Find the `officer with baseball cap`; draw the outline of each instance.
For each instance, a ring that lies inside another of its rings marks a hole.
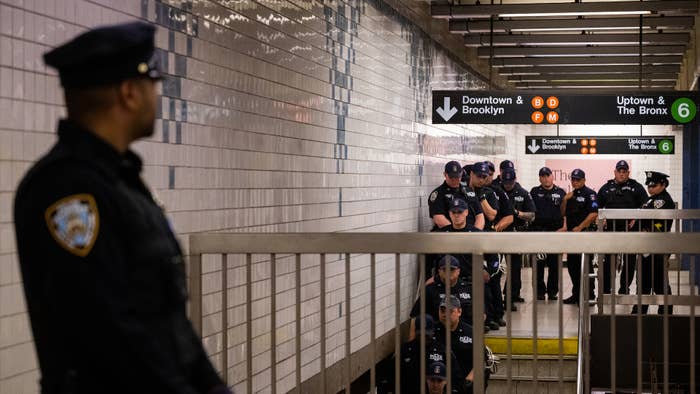
[[[656,295],[664,295],[664,281],[667,283],[666,290],[670,296],[671,290],[668,280],[667,263],[668,255],[660,254],[649,254],[642,256],[641,277],[641,290],[642,294],[651,294],[652,289]],[[656,171],[647,171],[645,183],[649,192],[649,197],[646,202],[642,205],[641,209],[675,209],[675,203],[667,190],[669,183],[669,176],[664,173]],[[667,232],[671,230],[673,220],[653,219],[641,220],[641,229],[645,232]],[[658,313],[663,315],[664,309],[664,305],[658,305]],[[641,312],[646,314],[648,310],[648,305],[642,305]],[[668,313],[672,313],[673,309],[672,305],[668,305]],[[632,313],[637,313],[637,304],[633,308]]]
[[[445,179],[443,183],[431,192],[428,199],[429,213],[433,223],[433,227],[431,231],[435,231],[450,224],[449,215],[448,211],[453,198],[459,197],[467,201],[471,212],[470,224],[482,229],[484,220],[481,208],[474,192],[470,188],[460,184],[462,178],[463,170],[460,164],[456,161],[451,161],[446,163],[443,175]]]
[[[439,306],[442,300],[446,295],[446,284],[450,284],[450,294],[456,296],[460,301],[463,308],[462,319],[471,325],[472,311],[471,303],[472,299],[471,283],[465,278],[460,276],[461,266],[460,261],[452,255],[448,254],[442,257],[438,262],[437,275],[434,276],[432,283],[427,284],[425,289],[426,301],[425,305],[427,314],[431,315],[435,320],[439,319]],[[410,316],[418,316],[420,312],[420,299],[417,299],[411,311]],[[447,266],[449,266],[449,278],[448,273]]]
[[[630,177],[630,168],[628,162],[620,159],[616,164],[614,172],[614,178],[608,180],[599,190],[597,194],[600,208],[617,209],[631,209],[640,208],[648,197],[646,192],[641,184]],[[629,293],[629,286],[634,275],[636,264],[634,254],[623,254],[622,271],[620,277],[619,294],[625,294]],[[606,220],[604,231],[611,232],[623,232],[636,230],[634,226],[634,222],[623,219]],[[607,254],[602,264],[603,274],[603,292],[609,294],[614,287],[611,281],[610,263],[618,256]]]
[[[566,231],[566,227],[564,221],[561,206],[563,199],[566,194],[565,190],[554,184],[552,170],[547,167],[543,167],[538,171],[540,185],[532,188],[530,194],[536,208],[536,215],[530,229],[533,231],[545,231],[549,232],[558,231]],[[539,263],[537,265],[537,295],[538,299],[543,300],[546,293],[549,300],[556,300],[559,289],[558,264],[558,255],[550,253],[546,254],[540,253],[538,256]],[[546,265],[548,272],[546,285],[544,279],[544,271]]]
[[[507,166],[502,169],[501,175],[503,180],[501,186],[513,206],[513,214],[514,222],[503,231],[522,232],[528,231],[529,225],[535,218],[535,207],[530,195],[516,180],[516,171],[512,168]],[[511,310],[517,310],[514,302],[523,302],[524,300],[520,295],[522,285],[521,280],[521,274],[522,260],[525,256],[521,254],[512,254],[510,267],[511,271],[512,284],[511,293]],[[504,286],[503,294],[507,297],[507,282]],[[503,304],[508,304],[506,299]]]
[[[503,175],[504,170],[509,169],[515,171],[515,167],[513,162],[507,159],[502,161],[499,164],[499,175],[492,181],[492,185],[502,187],[502,183]]]
[[[428,366],[426,373],[426,380],[427,388],[426,392],[429,394],[444,394],[446,389],[447,383],[447,368],[445,364],[441,362],[434,362]]]
[[[572,190],[565,195],[562,205],[562,210],[565,215],[565,222],[567,227],[567,231],[576,232],[589,231],[595,223],[597,217],[598,207],[597,197],[596,193],[585,185],[586,180],[584,171],[580,169],[576,169],[571,172],[570,178]],[[575,253],[569,253],[567,256],[567,267],[572,283],[572,296],[564,300],[563,303],[568,304],[579,304],[580,286],[581,254]],[[594,280],[590,279],[589,293],[588,298],[594,299]],[[592,266],[589,266],[589,273],[593,272]]]
[[[161,77],[154,41],[155,26],[142,21],[91,29],[43,55],[46,64],[57,71],[65,93],[67,118],[59,121],[57,144],[28,171],[17,190],[14,211],[17,244],[24,289],[38,357],[42,393],[102,394],[135,393],[208,394],[231,393],[211,364],[186,314],[187,291],[183,256],[178,241],[160,207],[141,178],[142,161],[129,147],[135,140],[152,135],[156,111],[156,83]]]

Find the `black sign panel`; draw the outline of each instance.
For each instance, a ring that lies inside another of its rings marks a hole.
[[[526,136],[525,154],[584,154],[588,155],[611,154],[675,154],[675,136],[607,137],[584,136]]]
[[[663,125],[684,124],[696,121],[697,108],[700,102],[697,92],[657,92],[643,93],[637,92],[601,95],[566,95],[547,93],[487,91],[433,91],[433,124],[606,124]]]

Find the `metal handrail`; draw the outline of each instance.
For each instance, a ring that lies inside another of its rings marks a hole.
[[[193,325],[201,332],[202,326],[202,311],[201,280],[203,255],[245,254],[249,268],[251,254],[296,254],[298,259],[300,254],[406,254],[457,253],[474,255],[474,270],[480,267],[481,256],[485,253],[521,253],[525,254],[548,253],[676,253],[700,254],[700,234],[694,233],[551,233],[525,233],[290,233],[286,234],[230,233],[190,234],[190,275],[192,296],[191,309]],[[581,285],[587,286],[588,274],[585,257],[582,262]],[[247,353],[246,374],[252,376],[251,354]],[[475,299],[483,298],[483,289],[476,285],[473,295]],[[475,378],[475,389],[483,385],[483,377],[478,371]],[[478,348],[483,342],[482,336],[476,336],[474,349]],[[483,360],[475,358],[475,371],[480,370]],[[484,326],[482,321],[475,321],[475,333]],[[579,355],[585,353],[583,340],[579,340]],[[580,320],[579,331],[586,320],[584,315]],[[587,289],[583,287],[580,296],[588,295]],[[250,378],[245,384],[252,389]],[[302,375],[297,371],[297,384]],[[251,334],[247,332],[247,341],[251,340]],[[579,377],[579,382],[583,381],[583,371]],[[484,306],[477,302],[473,308]],[[349,372],[350,363],[347,358],[346,363]],[[250,308],[246,308],[246,313],[250,314]],[[250,346],[246,346],[246,352],[250,351]],[[251,273],[247,268],[247,277]],[[300,280],[298,273],[295,280]],[[223,365],[224,371],[229,366]]]
[[[583,338],[587,332],[587,326],[586,315],[588,312],[587,308],[583,308],[584,299],[586,304],[588,301],[587,290],[584,285],[588,283],[587,278],[588,274],[585,254],[582,254],[582,260],[580,278],[581,278],[580,285],[580,292],[581,304],[579,308],[579,319],[577,355],[577,394],[583,394],[585,389],[584,372],[584,361],[583,359],[585,351]]]

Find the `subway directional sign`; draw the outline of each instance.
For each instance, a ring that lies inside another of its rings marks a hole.
[[[695,121],[700,100],[697,92],[635,92],[615,94],[578,95],[570,94],[555,94],[547,92],[534,93],[493,91],[433,91],[433,124],[559,124],[662,125],[685,124]]]
[[[525,154],[582,154],[589,155],[612,154],[641,154],[645,155],[656,154],[674,154],[675,136],[630,136],[626,137],[588,136],[526,136],[526,141]]]

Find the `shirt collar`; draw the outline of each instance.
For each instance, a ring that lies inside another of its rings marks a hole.
[[[142,161],[139,156],[130,150],[123,154],[119,152],[112,146],[94,133],[72,121],[67,119],[63,119],[59,121],[58,130],[58,136],[60,141],[76,148],[84,155],[83,158],[88,160],[98,162],[116,174],[130,176],[138,176],[142,169]]]

